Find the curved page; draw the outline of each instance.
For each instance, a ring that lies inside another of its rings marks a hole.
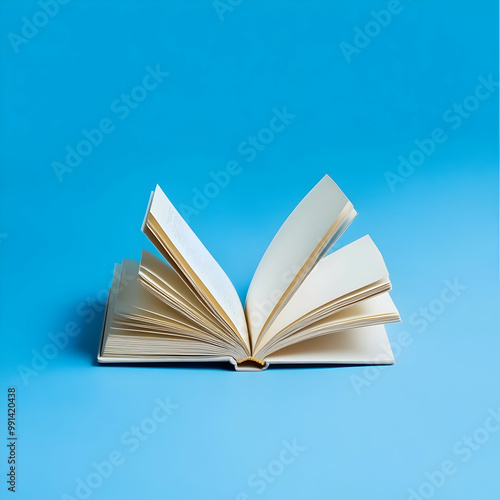
[[[261,339],[260,345],[261,349],[274,337],[289,326],[322,306],[331,302],[347,294],[355,292],[384,278],[388,278],[388,272],[381,254],[369,236],[367,235],[351,243],[322,259],[303,282],[299,288],[280,312]]]
[[[172,258],[177,265],[179,270],[190,283],[194,285],[201,295],[240,337],[248,347],[249,342],[244,311],[236,290],[225,273],[175,208],[158,185],[151,200],[144,226],[153,231],[159,242],[147,235],[164,256]]]
[[[339,237],[356,215],[351,203],[330,177],[325,176],[306,196],[298,205],[283,224],[267,249],[260,262],[250,285],[246,300],[245,310],[253,348],[257,345],[260,338],[284,305],[312,269],[318,260]]]

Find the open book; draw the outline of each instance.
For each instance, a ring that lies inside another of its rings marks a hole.
[[[227,276],[158,186],[151,195],[142,229],[165,260],[143,250],[140,262],[126,260],[116,265],[107,303],[98,361],[104,363],[184,361],[230,361],[239,371],[263,370],[271,364],[393,364],[394,360],[383,323],[399,321],[399,314],[388,293],[391,283],[382,256],[368,235],[332,253],[327,253],[357,214],[352,205],[335,183],[326,175],[302,200],[282,225],[264,254],[250,284],[244,309],[234,287]]]

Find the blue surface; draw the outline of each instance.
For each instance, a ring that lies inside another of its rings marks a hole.
[[[17,388],[17,499],[119,498],[292,499],[490,499],[500,493],[499,456],[500,433],[490,413],[499,411],[498,89],[480,79],[498,81],[497,2],[378,0],[350,2],[240,1],[207,2],[72,1],[51,10],[53,17],[44,18],[38,2],[14,0],[1,2],[1,162],[0,207],[2,375],[1,434],[6,436],[7,387]],[[175,204],[191,215],[188,221],[231,278],[243,298],[262,252],[288,213],[326,172],[333,178],[352,201],[360,215],[340,241],[343,245],[369,232],[386,259],[403,322],[387,328],[398,358],[390,368],[271,369],[264,373],[236,373],[220,367],[101,367],[94,365],[102,319],[102,301],[115,261],[139,257],[142,248],[153,249],[140,229],[150,191],[159,183]],[[209,173],[223,171],[231,161],[230,183],[205,203],[196,190],[216,193]],[[273,134],[265,130],[276,112],[289,115]],[[68,146],[89,154],[64,167]],[[99,127],[107,132],[93,133],[96,145],[80,144],[86,131]],[[98,473],[93,464],[111,460],[116,464]],[[399,168],[400,155],[421,165]],[[1,476],[7,472],[7,448],[3,444]],[[160,404],[167,399],[178,407],[165,413]],[[134,426],[142,427],[142,442],[133,437]],[[414,153],[420,140],[430,155]],[[2,481],[0,497],[7,498],[7,483]],[[79,480],[91,482],[91,489],[79,486]],[[53,351],[53,337],[63,346]],[[65,329],[74,335],[55,336]]]

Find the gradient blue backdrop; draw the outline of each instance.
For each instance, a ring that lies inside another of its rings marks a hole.
[[[385,1],[219,1],[220,16],[211,1],[70,1],[45,22],[38,2],[14,0],[1,2],[1,222],[1,296],[2,437],[5,433],[7,386],[18,388],[18,499],[74,498],[78,478],[85,479],[115,449],[127,459],[89,497],[93,499],[178,498],[406,499],[426,481],[425,473],[437,470],[445,460],[452,460],[459,469],[430,495],[442,499],[493,498],[500,491],[499,460],[500,432],[492,432],[467,461],[453,450],[457,442],[484,425],[489,411],[499,409],[498,150],[498,88],[459,124],[447,111],[474,94],[480,76],[498,81],[497,2],[401,0],[396,15],[346,59],[341,43],[354,44],[355,35],[381,10],[397,4]],[[138,259],[142,248],[152,248],[140,228],[150,192],[158,182],[176,205],[193,206],[196,190],[204,191],[212,177],[234,159],[242,170],[205,207],[190,217],[190,224],[234,282],[242,299],[263,251],[290,210],[326,172],[349,196],[360,215],[339,243],[344,244],[369,232],[386,259],[403,322],[387,328],[392,343],[405,330],[413,342],[401,350],[394,367],[369,371],[361,367],[335,368],[273,369],[261,374],[234,373],[221,367],[100,367],[94,364],[103,316],[99,301],[109,284],[113,265],[123,258]],[[180,407],[133,453],[121,442],[123,434],[152,415],[156,398],[168,398]],[[391,190],[385,172],[397,173],[400,155],[407,157],[436,128],[442,128],[448,137],[415,171]],[[74,147],[106,117],[115,127],[76,168],[57,177],[52,163],[65,161],[66,146]],[[36,374],[22,380],[18,367],[31,367],[34,357],[72,320],[83,330]],[[284,440],[306,448],[260,494],[249,478],[280,457]],[[149,66],[170,74],[126,116],[111,105],[142,82]],[[243,141],[267,127],[275,108],[296,115],[251,162]],[[446,279],[467,287],[433,319],[417,322],[420,309],[439,299]],[[1,477],[7,472],[7,448],[2,444]],[[35,17],[40,27],[31,30],[23,26]],[[357,394],[355,376],[367,381]],[[0,497],[8,497],[3,479]]]

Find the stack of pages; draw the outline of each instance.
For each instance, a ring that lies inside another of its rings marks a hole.
[[[383,324],[400,320],[399,314],[388,293],[391,288],[388,272],[380,253],[368,235],[333,252],[327,253],[357,214],[352,205],[335,183],[326,175],[302,200],[282,225],[262,257],[249,287],[244,309],[234,287],[225,273],[158,186],[151,196],[142,229],[164,259],[143,250],[140,262],[126,260],[116,265],[107,304],[98,358],[100,363],[191,361],[229,361],[238,370],[262,370],[273,364],[392,364],[394,359]]]

